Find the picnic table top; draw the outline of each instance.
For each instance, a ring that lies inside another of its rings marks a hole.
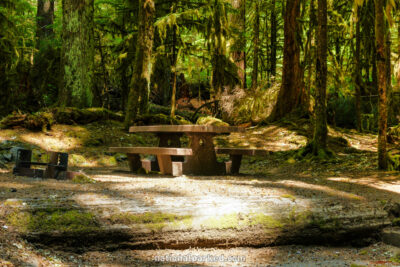
[[[215,133],[219,134],[236,132],[245,132],[245,128],[233,126],[222,126],[200,125],[155,125],[151,126],[133,126],[128,129],[130,133],[140,132],[161,133]]]

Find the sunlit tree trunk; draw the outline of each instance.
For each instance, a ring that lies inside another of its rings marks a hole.
[[[298,108],[305,109],[304,102],[304,93],[303,70],[300,64],[300,45],[298,42],[298,36],[299,30],[298,19],[300,11],[300,0],[287,0],[286,2],[284,22],[284,50],[282,82],[281,88],[278,97],[277,102],[271,114],[270,120],[276,120],[281,118]]]
[[[151,71],[152,67],[151,62],[154,33],[154,28],[153,21],[155,13],[155,5],[153,0],[140,0],[139,5],[139,14],[138,16],[139,20],[138,37],[137,42],[135,64],[131,82],[126,111],[125,122],[125,127],[129,127],[137,115],[147,113],[148,109],[149,94]]]
[[[238,10],[237,14],[232,15],[232,19],[231,23],[238,28],[239,34],[239,38],[235,42],[232,54],[233,59],[236,64],[238,68],[238,76],[240,80],[241,86],[242,88],[246,88],[246,55],[245,51],[246,43],[245,32],[246,10],[245,5],[246,7],[246,0],[232,0],[232,7]]]
[[[259,58],[259,41],[260,21],[259,4],[259,0],[255,0],[255,16],[253,28],[253,50],[254,48],[253,57],[253,64],[252,77],[252,81],[251,88],[254,89],[257,85],[258,72]]]
[[[379,117],[378,150],[378,165],[380,169],[387,169],[388,165],[387,156],[386,146],[387,142],[387,95],[386,97],[387,89],[387,82],[386,75],[387,71],[386,66],[385,39],[385,26],[384,9],[385,0],[375,0],[375,26],[376,48],[376,56],[377,74],[378,82],[379,104]]]
[[[92,105],[94,81],[94,6],[94,0],[62,0],[63,20],[63,28],[62,67],[63,75],[60,99],[60,105],[65,106],[88,107]]]
[[[318,13],[317,50],[316,73],[316,82],[315,105],[315,121],[313,143],[313,152],[316,156],[319,154],[321,149],[326,151],[327,145],[327,125],[326,102],[327,71],[327,48],[328,44],[327,27],[327,0],[318,0]]]

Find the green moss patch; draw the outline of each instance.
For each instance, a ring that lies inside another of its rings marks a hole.
[[[59,209],[55,210],[49,209],[49,210],[33,212],[15,210],[6,216],[8,224],[18,228],[20,231],[27,232],[41,232],[64,231],[81,231],[97,229],[99,225],[96,220],[94,215],[91,213],[78,210],[61,210]]]
[[[201,117],[197,120],[196,124],[201,125],[205,125],[222,126],[229,126],[229,124],[219,119],[214,117],[207,116],[205,117]]]
[[[145,225],[145,227],[155,231],[159,231],[168,225],[174,226],[176,227],[180,225],[190,226],[192,223],[192,215],[178,215],[166,213],[157,212],[155,213],[147,212],[142,214],[122,213],[115,214],[110,217],[110,221],[113,223],[124,224],[129,225],[136,224],[140,224]]]
[[[79,174],[79,175],[74,176],[72,180],[72,182],[82,184],[87,184],[96,183],[96,181],[89,177],[83,174]]]
[[[236,229],[240,227],[239,217],[237,213],[234,213],[230,214],[226,214],[221,216],[213,217],[210,218],[202,222],[202,227],[210,229]]]

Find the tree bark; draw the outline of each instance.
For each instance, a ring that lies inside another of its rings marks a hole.
[[[378,82],[379,104],[379,117],[378,150],[378,165],[380,169],[387,169],[388,165],[387,156],[386,146],[387,140],[387,95],[386,97],[387,89],[387,83],[386,74],[388,70],[386,68],[386,60],[387,60],[385,52],[385,26],[384,11],[383,11],[385,0],[375,0],[375,27],[376,49],[376,56],[377,74]]]
[[[271,27],[271,34],[270,47],[271,51],[270,56],[270,76],[271,76],[273,80],[276,75],[276,71],[277,53],[277,29],[276,8],[276,0],[272,0],[272,4],[270,21]]]
[[[253,27],[253,35],[254,33],[253,40],[253,50],[254,48],[253,57],[253,62],[252,79],[252,83],[251,87],[252,89],[256,88],[257,84],[258,73],[259,57],[259,39],[260,21],[259,4],[258,0],[255,0],[255,19]]]
[[[246,88],[246,55],[245,51],[246,43],[245,32],[245,28],[246,16],[245,18],[246,10],[245,6],[246,4],[246,0],[232,0],[232,7],[239,10],[237,16],[236,14],[232,16],[232,22],[238,29],[239,33],[239,37],[236,41],[234,45],[234,50],[232,54],[233,59],[238,68],[238,76],[240,80],[240,84],[242,88]]]
[[[155,13],[155,5],[153,0],[140,0],[139,5],[139,12],[138,16],[139,20],[139,24],[137,44],[135,64],[131,82],[126,111],[125,122],[125,127],[129,127],[138,114],[145,114],[148,110],[149,93],[151,70],[152,66],[151,62],[154,32],[154,28],[153,21]]]
[[[315,121],[313,143],[313,151],[314,155],[318,155],[321,149],[326,150],[327,146],[327,125],[326,102],[327,69],[327,47],[328,43],[327,28],[327,0],[318,0],[318,21],[317,44],[316,79],[315,109]]]
[[[80,1],[74,0],[62,0],[63,18],[63,34],[62,61],[63,75],[60,98],[60,106],[90,107],[92,105],[94,82],[94,0],[84,0]]]
[[[300,64],[300,46],[298,40],[299,25],[297,20],[300,14],[300,0],[287,0],[286,2],[284,22],[284,53],[283,66],[282,85],[278,97],[277,102],[271,114],[270,119],[275,120],[279,119],[296,109],[300,107],[304,104],[304,93],[303,70]]]
[[[356,104],[356,126],[358,131],[361,132],[362,128],[361,121],[361,92],[362,80],[361,74],[362,76],[361,69],[361,35],[360,31],[361,25],[360,21],[361,17],[361,13],[359,9],[358,8],[357,14],[356,35],[356,39],[355,60],[355,82]]]
[[[36,33],[37,41],[37,48],[40,49],[41,45],[41,44],[45,39],[53,37],[54,35],[53,27],[52,27],[54,19],[54,0],[38,0],[37,5],[36,25],[37,25]]]
[[[176,94],[177,76],[177,58],[176,43],[177,35],[176,30],[177,32],[176,25],[174,25],[173,28],[173,32],[172,57],[172,61],[173,77],[172,82],[173,82],[172,86],[171,105],[171,117],[175,117]]]

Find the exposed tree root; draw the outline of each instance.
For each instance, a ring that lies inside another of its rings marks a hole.
[[[328,149],[318,148],[315,147],[315,143],[313,141],[308,143],[305,147],[301,148],[297,153],[297,158],[299,159],[303,159],[317,161],[328,161],[332,160],[335,157],[334,152]]]

